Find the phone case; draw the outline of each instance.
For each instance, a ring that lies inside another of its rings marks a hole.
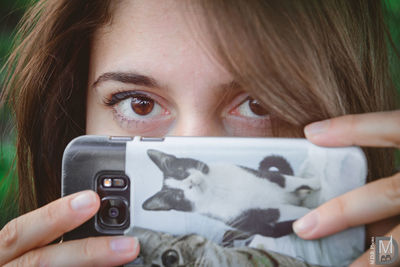
[[[171,137],[159,138],[92,136],[82,136],[73,140],[67,147],[64,153],[62,171],[62,196],[88,189],[96,190],[101,196],[102,188],[124,176],[127,193],[114,192],[127,202],[127,220],[120,223],[125,229],[100,230],[98,215],[76,229],[64,235],[64,240],[76,239],[107,234],[131,234],[135,227],[144,228],[176,235],[197,234],[224,246],[247,246],[274,251],[305,260],[310,263],[324,265],[338,265],[353,260],[364,250],[365,228],[360,226],[319,240],[307,241],[299,238],[291,231],[293,221],[330,199],[363,185],[366,181],[367,170],[365,157],[361,149],[356,147],[336,148],[324,148],[316,146],[304,139],[272,138],[200,137]],[[241,233],[241,238],[229,238],[236,233]]]

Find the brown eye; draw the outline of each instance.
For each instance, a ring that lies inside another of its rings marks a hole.
[[[154,100],[145,96],[134,96],[136,97],[132,97],[131,103],[131,107],[134,112],[139,115],[143,116],[147,115],[153,110],[154,106]]]
[[[251,111],[255,114],[259,116],[264,116],[268,114],[267,110],[264,109],[257,100],[250,98],[249,101],[249,107]]]

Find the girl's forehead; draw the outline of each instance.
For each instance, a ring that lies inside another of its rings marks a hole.
[[[187,19],[191,17],[184,13],[189,11],[182,6],[182,2],[173,0],[153,1],[134,1],[128,0],[115,3],[112,8],[112,19],[110,23],[97,31],[92,43],[90,80],[94,80],[103,73],[114,71],[130,71],[139,72],[156,78],[160,83],[172,88],[183,82],[188,86],[204,86],[211,87],[215,84],[231,82],[232,78],[217,61],[211,58],[203,46],[199,44],[195,31],[189,27]]]

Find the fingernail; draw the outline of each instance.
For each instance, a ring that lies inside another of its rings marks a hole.
[[[111,250],[119,253],[134,252],[137,250],[138,246],[139,243],[137,238],[135,237],[119,237],[110,241],[110,246]]]
[[[315,135],[320,134],[324,132],[329,128],[330,120],[323,120],[325,121],[321,121],[313,123],[305,127],[305,134],[308,135]]]
[[[303,235],[309,233],[317,226],[318,220],[318,212],[314,210],[307,214],[303,217],[296,221],[293,225],[293,229],[296,234],[300,234]]]
[[[80,210],[85,209],[91,206],[92,206],[95,201],[95,197],[92,195],[94,194],[89,191],[85,192],[83,192],[78,195],[73,199],[71,200],[70,204],[72,209],[75,210]]]

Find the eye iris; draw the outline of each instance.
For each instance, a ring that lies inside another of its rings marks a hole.
[[[143,115],[143,116],[148,114],[153,110],[154,104],[154,100],[144,96],[135,96],[137,97],[133,97],[131,101],[131,106],[134,112],[138,114],[139,115]]]
[[[267,110],[264,109],[257,100],[253,99],[250,99],[249,102],[249,107],[252,112],[257,115],[262,116],[266,115],[268,114]]]

